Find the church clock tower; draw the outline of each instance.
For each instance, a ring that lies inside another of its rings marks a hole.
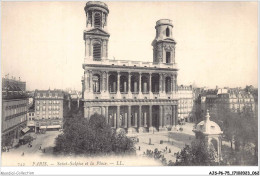
[[[107,33],[107,18],[109,11],[109,10],[106,4],[102,2],[96,1],[91,1],[86,3],[86,5],[84,9],[86,14],[86,29],[84,30],[85,50],[85,63],[87,63],[91,61],[101,61],[105,59],[107,59],[108,54],[107,49],[108,51],[108,47],[109,33]]]

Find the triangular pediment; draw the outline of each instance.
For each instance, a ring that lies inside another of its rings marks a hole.
[[[89,30],[88,31],[84,31],[85,34],[95,35],[110,36],[110,34],[106,32],[101,29],[97,28]]]

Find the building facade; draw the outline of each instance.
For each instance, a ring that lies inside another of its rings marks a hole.
[[[6,78],[2,78],[2,124],[2,128],[1,126],[2,132],[2,147],[15,145],[19,140],[20,136],[23,135],[23,131],[26,127],[26,123],[27,121],[26,117],[28,109],[28,97],[25,91],[26,89],[26,83],[19,80],[10,79]]]
[[[35,115],[34,116],[35,124],[35,128],[36,132],[37,132],[42,129],[47,129],[45,130],[54,129],[58,129],[62,128],[63,124],[63,105],[64,95],[62,91],[60,90],[36,90],[35,92],[34,99],[35,103],[34,108]]]
[[[108,47],[108,41],[110,36],[107,30],[107,23],[109,10],[106,4],[102,2],[87,2],[85,7],[86,17],[86,28],[84,32],[85,50],[85,57],[83,65],[84,73],[82,81],[82,98],[84,102],[84,117],[88,118],[95,113],[101,114],[105,116],[108,124],[115,128],[122,128],[129,132],[145,132],[159,130],[166,130],[166,128],[170,128],[177,123],[178,104],[177,85],[177,73],[178,69],[175,60],[175,42],[172,35],[173,26],[172,21],[167,19],[163,19],[156,22],[156,37],[152,43],[153,49],[153,62],[132,61],[122,60],[109,60],[107,51]]]
[[[202,112],[206,112],[207,109],[210,110],[211,114],[214,115],[216,114],[218,110],[222,109],[226,110],[230,110],[231,112],[240,113],[245,113],[243,112],[252,113],[255,117],[255,109],[256,107],[254,98],[252,94],[241,89],[237,88],[219,88],[217,89],[204,91],[201,95],[201,106]]]
[[[195,97],[192,85],[188,86],[180,85],[182,86],[178,86],[179,103],[178,110],[178,121],[179,123],[188,122],[193,122],[195,119],[195,105],[194,107],[195,101]]]
[[[34,126],[36,126],[35,123],[36,125],[35,120],[35,113],[34,109],[29,109],[27,115],[27,127],[29,127],[31,132],[35,132],[36,131],[36,127]]]

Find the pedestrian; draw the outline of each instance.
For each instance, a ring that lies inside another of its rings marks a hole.
[[[24,156],[24,152],[23,151],[22,156]]]
[[[167,145],[165,149],[167,150]]]
[[[45,153],[45,147],[43,150],[43,153]]]
[[[169,153],[171,153],[171,149],[169,147]]]
[[[40,145],[39,150],[41,150],[41,146]]]
[[[139,147],[139,152],[140,150],[140,145]]]

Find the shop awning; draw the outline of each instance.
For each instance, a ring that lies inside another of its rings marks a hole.
[[[40,129],[46,129],[48,127],[46,126],[40,126]]]
[[[51,126],[47,126],[47,128],[61,128],[61,126],[59,125],[49,125]]]
[[[31,128],[27,127],[22,130],[23,133],[27,133],[30,129]]]
[[[50,125],[48,126],[40,126],[40,129],[44,129],[49,128],[47,129],[56,128],[61,128],[61,125]]]

